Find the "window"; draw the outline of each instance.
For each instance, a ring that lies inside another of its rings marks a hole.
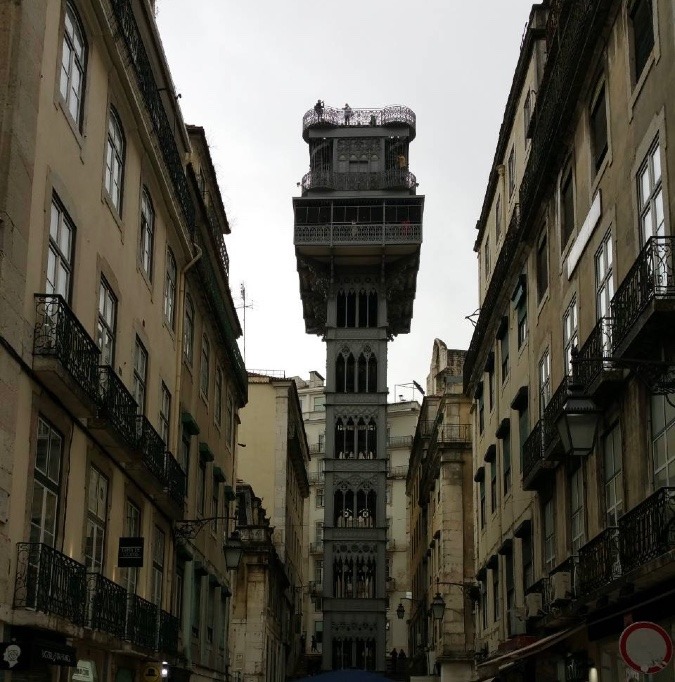
[[[595,96],[592,102],[590,113],[591,150],[594,167],[596,173],[600,168],[608,150],[608,132],[605,83],[603,81],[598,88]]]
[[[108,479],[92,464],[89,469],[89,480],[87,514],[87,529],[85,547],[85,563],[88,569],[95,572],[101,571],[103,566],[105,537],[107,520]]]
[[[638,172],[637,176],[640,219],[641,237],[643,246],[651,236],[665,236],[665,224],[660,152],[660,144],[657,138],[650,149]]]
[[[490,508],[492,514],[497,510],[498,490],[498,468],[495,454],[495,460],[494,458],[490,465],[491,473],[491,483],[490,481],[491,489],[491,504]]]
[[[509,198],[511,198],[515,190],[516,183],[515,172],[515,147],[512,147],[508,159],[507,168],[508,186]]]
[[[177,617],[179,621],[182,621],[183,611],[183,594],[184,584],[185,562],[178,558],[176,564],[174,587],[174,605],[173,614]]]
[[[172,330],[174,329],[175,317],[175,302],[176,292],[177,268],[175,259],[171,249],[167,249],[166,255],[167,259],[166,264],[165,289],[164,294],[164,314],[166,322]]]
[[[612,270],[613,262],[611,231],[608,231],[598,249],[595,255],[596,302],[596,311],[597,319],[609,316],[611,300],[614,294],[613,278],[613,274]]]
[[[323,560],[318,560],[318,559],[314,561],[314,579],[317,586],[320,587],[323,582]]]
[[[543,416],[544,410],[551,397],[550,372],[550,356],[548,348],[543,354],[539,362],[539,403],[540,417]]]
[[[554,497],[552,496],[544,503],[543,512],[544,561],[544,568],[547,573],[551,571],[555,566],[556,561],[555,554],[555,526],[554,503]]]
[[[501,234],[501,223],[502,217],[501,200],[501,196],[498,196],[497,198],[495,210],[495,232],[496,236],[495,241],[498,242]]]
[[[190,452],[190,448],[191,440],[189,435],[183,430],[181,439],[180,458],[180,464],[182,468],[186,475],[189,475]],[[187,481],[186,484],[187,487]]]
[[[500,598],[499,575],[498,565],[492,569],[493,612],[493,619],[496,623],[500,618],[500,612],[501,602]]]
[[[519,413],[519,433],[520,455],[520,471],[522,475],[523,469],[524,449],[524,445],[530,433],[529,426],[529,413],[528,408],[526,405]]]
[[[219,428],[222,423],[222,400],[223,378],[221,367],[217,367],[215,375],[214,400],[214,422]]]
[[[194,324],[195,312],[191,296],[186,293],[185,300],[185,308],[183,342],[184,346],[183,350],[184,356],[184,360],[191,366],[193,361],[194,343]]]
[[[219,496],[219,481],[214,477],[212,480],[212,502],[211,517],[219,517],[219,505],[220,501]],[[212,532],[215,534],[217,530],[218,521],[213,521],[212,526]]]
[[[67,2],[64,23],[64,31],[61,60],[60,85],[60,93],[70,114],[80,130],[82,126],[84,93],[87,57],[87,46],[84,31],[80,19],[71,2]]]
[[[317,543],[322,543],[324,536],[324,521],[315,521],[315,539]]]
[[[528,531],[521,539],[522,562],[523,570],[523,591],[526,592],[528,588],[532,585],[534,577],[533,566],[532,538],[531,531]]]
[[[487,583],[486,578],[480,581],[481,600],[480,598],[481,610],[481,621],[483,630],[487,629],[488,623],[488,604]]]
[[[202,575],[201,574],[195,574],[194,579],[194,585],[192,605],[192,635],[198,638],[201,618],[202,584]]]
[[[529,136],[528,132],[531,120],[532,110],[532,91],[528,90],[525,97],[523,108],[524,134],[524,139],[527,140]]]
[[[504,385],[509,373],[509,331],[507,326],[500,340],[501,373],[501,381]]]
[[[105,278],[102,276],[100,284],[98,317],[97,326],[97,340],[98,346],[101,352],[100,361],[100,365],[108,365],[112,366],[114,361],[114,354],[117,300]]]
[[[509,429],[502,440],[502,456],[503,478],[503,492],[505,497],[510,492],[511,486],[511,434]]]
[[[141,224],[139,246],[139,260],[142,270],[149,279],[152,279],[153,253],[154,229],[155,214],[153,206],[148,190],[145,186],[142,193],[141,208]]]
[[[633,48],[634,82],[638,81],[645,67],[654,45],[654,36],[652,10],[652,0],[636,0],[633,4],[630,13],[630,18],[632,26],[633,38]]]
[[[563,342],[564,350],[563,352],[565,365],[564,368],[565,373],[570,376],[572,375],[572,348],[578,346],[578,311],[576,295],[567,307],[563,316]]]
[[[70,302],[72,263],[72,256],[75,228],[55,194],[52,199],[51,208],[49,244],[47,267],[46,294],[60,294],[66,301]]]
[[[484,429],[484,398],[482,390],[481,390],[477,398],[478,418],[479,433],[482,434]]]
[[[229,447],[232,449],[235,432],[235,414],[234,401],[232,396],[228,390],[226,401],[226,413],[225,417],[226,421],[225,439]]]
[[[160,409],[159,417],[160,435],[165,445],[168,449],[169,443],[171,407],[171,394],[163,381],[161,384]]]
[[[515,602],[514,566],[514,557],[512,553],[510,553],[505,556],[505,572],[506,602],[506,614],[514,614]]]
[[[484,247],[484,270],[486,281],[490,273],[491,261],[489,235],[487,235]]]
[[[105,188],[113,206],[119,214],[121,214],[123,193],[123,178],[125,158],[125,142],[121,124],[117,113],[111,105],[109,113],[106,153],[105,184]]]
[[[206,463],[200,460],[197,472],[198,477],[197,480],[197,488],[196,492],[197,496],[196,503],[197,512],[203,516],[205,512],[206,474]]]
[[[549,278],[548,269],[548,247],[546,230],[544,231],[538,242],[536,257],[537,296],[537,302],[540,303],[548,289],[548,282]]]
[[[141,537],[141,514],[140,509],[132,500],[127,499],[125,507],[125,517],[124,534],[128,537]],[[122,584],[129,594],[136,594],[139,574],[139,567],[130,567],[122,569]]]
[[[162,604],[164,562],[165,552],[165,534],[158,526],[154,526],[153,541],[152,566],[152,601],[160,608]]]
[[[60,472],[63,449],[63,437],[45,419],[39,416],[37,425],[36,454],[30,524],[30,543],[42,543],[54,547],[57,531],[57,518],[60,493]]]
[[[146,350],[137,336],[135,340],[133,379],[133,394],[138,406],[138,414],[144,414],[147,379],[147,371],[148,355]]]
[[[488,370],[488,385],[489,405],[489,409],[491,412],[495,404],[495,392],[494,371],[494,367],[491,365]]]
[[[675,408],[667,401],[665,396],[652,395],[651,400],[653,463],[654,469],[654,488],[657,489],[663,486],[675,487]],[[672,392],[668,397],[673,402],[674,397]]]
[[[486,499],[485,482],[482,478],[479,483],[479,505],[480,525],[481,529],[485,528],[486,510]]]
[[[527,294],[525,293],[520,299],[516,307],[517,321],[517,348],[520,350],[527,340],[528,332],[527,309]]]
[[[324,506],[324,488],[319,486],[316,490],[316,508],[323,508]]]
[[[585,516],[583,466],[579,463],[576,469],[569,475],[570,490],[571,530],[571,542],[572,554],[577,554],[580,547],[585,544]]]
[[[617,422],[603,438],[605,502],[606,524],[609,527],[618,525],[618,521],[623,513],[623,484],[622,461],[622,443],[620,426]]]
[[[209,395],[210,362],[210,344],[206,335],[202,335],[201,357],[200,370],[200,394],[207,402]]]
[[[575,217],[573,175],[570,163],[563,172],[560,184],[560,222],[561,252],[565,248],[574,229]]]

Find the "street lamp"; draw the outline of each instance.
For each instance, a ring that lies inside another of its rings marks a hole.
[[[403,602],[400,602],[396,610],[396,614],[398,619],[401,620],[404,618],[405,614],[405,609],[402,603]]]
[[[243,553],[243,545],[238,531],[235,529],[225,543],[223,549],[225,557],[226,568],[233,571],[238,569]]]
[[[446,606],[445,602],[442,596],[438,590],[431,603],[431,609],[434,620],[439,621],[443,620],[444,613]]]

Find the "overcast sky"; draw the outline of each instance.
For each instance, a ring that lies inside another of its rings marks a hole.
[[[410,168],[419,182],[418,192],[425,195],[423,241],[411,333],[397,337],[389,347],[389,383],[391,400],[414,397],[406,385],[414,380],[425,386],[434,338],[441,338],[449,347],[467,349],[474,327],[464,318],[477,308],[477,261],[473,249],[475,230],[522,35],[531,5],[530,0],[446,0],[331,2],[320,0],[157,0],[159,27],[186,122],[205,127],[232,231],[226,239],[230,260],[230,287],[238,304],[242,281],[253,308],[246,310],[246,364],[249,369],[273,369],[304,377],[314,368],[325,375],[325,347],[319,337],[305,335],[293,243],[292,196],[300,194],[296,184],[309,168],[308,148],[301,135],[302,115],[320,98],[334,107],[373,108],[394,104],[407,104],[417,114],[417,136],[410,149]]]

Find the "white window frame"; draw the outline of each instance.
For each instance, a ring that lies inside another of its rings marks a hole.
[[[617,526],[619,518],[623,515],[624,508],[622,449],[622,440],[620,424],[616,423],[603,437],[603,472],[606,526],[611,527]]]
[[[75,227],[57,196],[53,194],[51,205],[49,242],[46,283],[46,293],[52,295],[61,295],[68,304],[70,302],[71,284],[73,261],[73,249],[75,233]]]
[[[100,364],[113,366],[115,357],[115,338],[116,334],[117,298],[104,276],[101,276],[99,294],[99,300],[97,322],[97,344],[101,352],[100,359]]]
[[[584,479],[584,469],[582,461],[573,472],[569,475],[570,495],[570,534],[572,555],[578,555],[579,549],[586,543],[585,526],[585,502]]]
[[[141,218],[139,248],[139,260],[142,271],[151,282],[153,273],[153,254],[154,242],[155,220],[155,212],[152,201],[147,187],[143,187],[141,203]]]
[[[121,217],[122,211],[125,156],[125,140],[123,130],[119,116],[112,104],[109,109],[105,164],[105,188],[112,205]]]
[[[195,308],[190,294],[186,293],[185,298],[184,324],[183,335],[183,359],[191,368],[193,364],[194,348],[195,318]]]
[[[59,90],[67,111],[77,126],[78,130],[82,129],[88,48],[85,32],[80,18],[73,4],[69,0],[65,6],[64,25],[59,83]]]
[[[177,267],[174,255],[171,249],[167,247],[166,256],[165,288],[164,293],[164,318],[170,329],[174,331],[175,325],[175,311],[176,293]]]
[[[138,415],[143,415],[145,412],[145,407],[147,388],[148,356],[148,352],[138,336],[135,336],[133,372],[133,394],[137,404]]]
[[[572,348],[578,347],[578,311],[577,298],[575,294],[564,312],[562,321],[563,333],[563,349],[564,369],[565,375],[572,376]]]
[[[639,211],[640,242],[643,247],[651,236],[661,237],[665,235],[665,219],[662,178],[663,174],[660,139],[657,134],[638,170],[636,179]]]
[[[91,572],[102,572],[105,560],[105,546],[107,530],[107,512],[109,489],[109,479],[96,466],[89,464],[89,477],[87,493],[87,503],[85,549],[85,565]]]
[[[610,228],[605,235],[595,254],[596,307],[596,319],[600,319],[611,315],[611,301],[614,295],[613,266],[613,248],[611,230]]]
[[[200,395],[204,401],[208,403],[209,397],[210,371],[210,343],[206,334],[202,334],[202,340],[200,358],[200,372],[199,385]]]

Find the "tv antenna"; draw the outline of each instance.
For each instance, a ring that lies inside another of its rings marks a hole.
[[[235,309],[244,311],[242,313],[243,347],[243,356],[244,364],[246,361],[246,309],[254,309],[255,306],[253,301],[247,301],[246,292],[246,287],[245,282],[242,281],[240,288],[241,303],[235,306]]]

